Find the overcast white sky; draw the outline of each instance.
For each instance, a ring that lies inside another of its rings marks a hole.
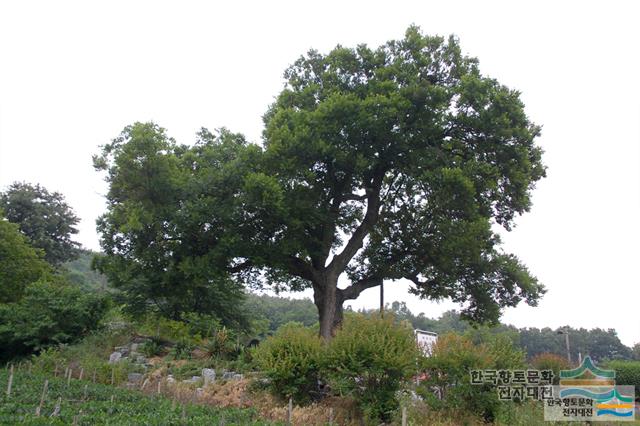
[[[374,46],[402,36],[409,23],[419,24],[426,33],[459,36],[465,52],[480,59],[481,71],[520,91],[530,118],[544,128],[538,142],[545,150],[548,177],[535,189],[532,211],[519,219],[517,228],[504,236],[505,248],[519,256],[549,289],[538,308],[520,307],[506,311],[503,321],[519,326],[561,326],[615,328],[627,346],[640,341],[640,280],[638,276],[640,231],[640,9],[636,2],[452,1],[347,2],[343,0],[315,2],[216,2],[114,1],[95,2],[7,1],[0,3],[0,191],[14,181],[36,182],[63,193],[81,218],[79,241],[87,248],[99,249],[94,220],[103,212],[106,186],[92,168],[90,156],[132,122],[152,120],[166,128],[181,143],[193,143],[196,129],[225,126],[258,142],[262,127],[261,116],[283,86],[283,69],[311,47],[326,52],[339,43],[350,47],[362,42]],[[455,305],[429,303],[407,295],[405,283],[388,283],[385,287],[387,301],[406,300],[411,309],[435,317]],[[376,307],[378,294],[377,288],[364,293],[353,307]]]

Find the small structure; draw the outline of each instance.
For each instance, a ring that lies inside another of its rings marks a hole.
[[[414,331],[417,344],[424,354],[426,356],[430,356],[432,348],[432,346],[437,342],[438,334],[434,332],[416,329]]]

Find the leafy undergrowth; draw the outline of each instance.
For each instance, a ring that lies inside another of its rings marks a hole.
[[[9,372],[3,369],[0,373],[0,388],[3,392],[0,398],[0,424],[95,425],[107,424],[114,425],[133,424],[156,425],[208,425],[215,424],[238,425],[253,424],[264,425],[272,423],[259,419],[255,409],[222,408],[203,405],[185,404],[160,396],[149,397],[135,391],[73,379],[67,384],[67,380],[17,370],[14,374],[11,396],[6,396]],[[40,415],[36,417],[36,410],[39,405],[45,379],[49,380],[48,389]]]

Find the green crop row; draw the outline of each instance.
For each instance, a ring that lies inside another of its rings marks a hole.
[[[0,378],[0,424],[5,425],[27,424],[32,425],[172,425],[222,425],[269,424],[259,419],[255,411],[250,409],[221,408],[194,404],[177,404],[171,400],[161,396],[155,397],[146,396],[138,392],[79,380],[72,380],[67,384],[67,380],[21,371],[15,371],[10,397],[6,393],[9,377],[9,371],[1,370]],[[48,388],[40,416],[36,416],[36,410],[39,405],[45,380],[48,379]],[[59,412],[52,416],[55,411]]]

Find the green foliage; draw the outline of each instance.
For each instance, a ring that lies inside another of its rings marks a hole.
[[[640,361],[630,361],[614,360],[606,363],[606,368],[615,370],[616,376],[616,385],[630,385],[635,386],[635,393],[637,398],[640,397]]]
[[[195,346],[190,339],[180,339],[175,343],[170,352],[170,355],[176,360],[191,359],[192,352],[195,348]]]
[[[474,344],[469,337],[451,333],[439,336],[437,343],[433,347],[432,356],[424,359],[422,366],[428,373],[428,379],[422,382],[420,387],[419,392],[433,408],[452,410],[460,410],[471,414],[480,415],[487,421],[493,421],[499,415],[509,408],[500,402],[495,387],[487,384],[479,385],[472,385],[470,379],[471,370],[498,369],[515,369],[522,368],[524,363],[523,353],[514,347],[509,339],[503,336],[486,343]],[[440,395],[441,399],[435,397],[434,390]]]
[[[160,355],[163,351],[163,345],[156,339],[152,338],[141,345],[139,349],[142,354],[147,357],[152,357]]]
[[[211,334],[213,335],[205,344],[205,349],[209,355],[209,356],[219,358],[224,358],[231,354],[236,349],[232,339],[230,332],[224,327]]]
[[[542,370],[552,370],[554,374],[554,384],[558,384],[560,375],[559,377],[560,370],[567,370],[571,368],[571,367],[568,361],[565,357],[556,354],[550,353],[540,353],[535,356],[531,359],[530,363],[535,369]]]
[[[412,329],[396,324],[392,316],[388,315],[383,318],[358,315],[348,315],[328,347],[326,355],[323,359],[323,369],[333,390],[340,394],[352,396],[358,403],[369,420],[388,421],[398,406],[396,395],[403,381],[416,373],[416,363],[420,355]]]
[[[4,210],[5,216],[9,221],[18,224],[21,232],[28,237],[33,246],[44,250],[46,261],[55,266],[59,265],[76,257],[79,244],[71,240],[72,235],[78,233],[76,226],[79,220],[71,208],[65,201],[63,195],[57,192],[50,193],[47,189],[41,186],[15,182],[5,192],[0,194],[0,209]]]
[[[265,425],[269,423],[260,420],[256,412],[250,409],[221,408],[203,405],[183,404],[175,408],[171,399],[162,397],[147,397],[139,392],[73,379],[68,386],[65,379],[16,371],[14,378],[12,397],[7,397],[4,391],[0,396],[0,424],[60,425],[85,424],[123,424],[172,425],[187,424],[191,425],[232,424],[246,424]],[[35,411],[40,402],[43,384],[45,379],[49,380],[48,391],[44,401],[41,417],[36,417]],[[5,390],[9,372],[3,369],[0,373],[0,386]],[[58,416],[51,416],[59,397],[62,399]]]
[[[59,279],[39,281],[29,285],[25,290],[25,294],[19,302],[0,305],[0,344],[3,348],[2,357],[7,358],[40,350],[49,346],[77,341],[91,331],[97,328],[102,316],[107,310],[107,299],[98,295],[84,292],[76,287],[70,285]]]
[[[297,322],[309,327],[318,321],[318,312],[316,307],[310,299],[295,299],[271,296],[267,295],[258,295],[249,293],[243,305],[243,309],[254,319],[259,320],[266,320],[268,324],[263,333],[274,332],[283,325],[290,322]]]
[[[137,123],[125,128],[120,136],[104,146],[100,155],[93,158],[96,169],[106,172],[109,186],[107,212],[98,219],[98,229],[105,255],[96,259],[95,264],[98,270],[108,276],[111,284],[122,291],[121,296],[131,314],[139,315],[152,312],[178,321],[182,314],[192,312],[215,316],[223,324],[231,327],[244,326],[245,322],[240,308],[243,297],[242,286],[220,267],[221,259],[230,256],[215,225],[225,217],[207,205],[207,188],[215,183],[214,177],[205,173],[207,181],[196,181],[194,174],[199,174],[198,158],[167,136],[165,130],[151,123]],[[217,170],[212,168],[211,158],[204,159],[213,175]],[[236,136],[224,134],[233,144]]]
[[[277,395],[283,398],[293,398],[295,402],[301,404],[309,402],[317,391],[320,374],[320,364],[323,353],[323,348],[320,338],[313,331],[298,324],[291,323],[283,326],[272,336],[268,338],[255,349],[253,355],[254,364],[270,379],[270,389]]]
[[[174,342],[182,340],[195,344],[200,341],[200,335],[192,335],[192,330],[186,322],[169,319],[160,316],[152,315],[148,315],[138,322],[138,328],[140,333],[144,335],[151,336],[161,341]]]
[[[5,220],[0,209],[0,303],[18,302],[21,298],[27,286],[45,276],[50,272],[50,266],[42,259],[43,251],[30,246],[28,239],[21,234],[17,225]]]
[[[225,328],[220,322],[219,318],[213,315],[209,315],[191,312],[181,314],[182,322],[186,323],[190,336],[196,336],[200,338],[204,338],[214,336],[218,330]]]

